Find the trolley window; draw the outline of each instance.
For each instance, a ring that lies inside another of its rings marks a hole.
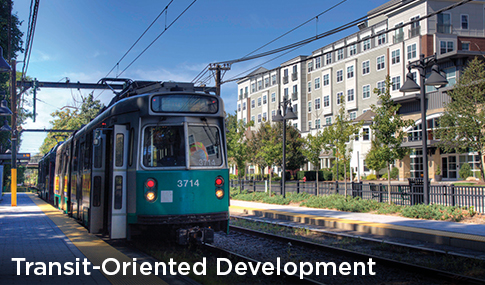
[[[182,166],[186,166],[185,153],[185,147],[184,130],[183,126],[156,126],[145,128],[144,134],[143,157],[143,164],[147,167],[161,167]]]
[[[207,167],[222,166],[223,160],[221,153],[220,141],[220,133],[218,128],[214,126],[189,126],[188,130],[188,134],[190,151],[190,165],[200,167]]]
[[[160,95],[152,97],[151,103],[151,107],[153,112],[164,113],[203,113],[216,114],[218,111],[218,99],[213,97],[203,95],[195,94],[175,94],[171,95]]]

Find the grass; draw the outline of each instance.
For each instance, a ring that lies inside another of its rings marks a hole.
[[[413,218],[424,219],[443,220],[459,222],[466,218],[473,217],[476,213],[473,208],[464,208],[453,206],[446,206],[435,204],[427,205],[421,204],[409,206],[400,206],[393,203],[381,203],[374,200],[363,199],[359,197],[345,196],[336,194],[325,196],[316,196],[305,193],[288,193],[284,199],[281,195],[276,195],[263,192],[254,192],[240,191],[235,188],[231,188],[231,198],[236,200],[251,201],[273,204],[287,205],[291,203],[295,203],[306,207],[326,209],[333,209],[342,211],[367,213],[388,214],[398,214],[404,217]]]

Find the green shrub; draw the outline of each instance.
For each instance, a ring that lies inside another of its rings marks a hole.
[[[365,178],[368,180],[377,180],[377,178],[375,174],[370,174]]]
[[[399,176],[399,169],[397,167],[393,167],[390,174],[391,175],[391,179],[397,179]]]
[[[464,163],[461,167],[459,171],[459,175],[461,179],[465,180],[467,178],[471,176],[473,176],[470,165],[468,163]]]

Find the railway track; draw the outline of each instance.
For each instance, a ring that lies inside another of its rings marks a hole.
[[[376,264],[384,264],[386,268],[398,269],[407,271],[413,274],[419,274],[425,278],[432,276],[432,279],[439,283],[441,282],[463,284],[485,284],[485,279],[477,278],[463,275],[443,270],[436,269],[421,265],[380,256],[339,247],[321,244],[317,243],[263,232],[235,226],[231,226],[230,229],[236,232],[271,240],[276,240],[280,242],[288,244],[289,243],[293,246],[300,246],[312,250],[344,256],[353,259],[364,260],[371,258]],[[427,250],[423,248],[401,244],[393,243],[393,246],[399,246],[418,251],[426,255],[444,255],[447,253],[434,250]],[[378,243],[378,241],[368,241],[371,242]],[[332,235],[331,233],[326,233],[326,235]],[[333,234],[336,236],[339,234]]]

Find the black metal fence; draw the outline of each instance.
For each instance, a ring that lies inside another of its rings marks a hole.
[[[473,207],[476,212],[485,213],[485,187],[442,185],[429,185],[429,200],[431,204],[439,204],[447,206]],[[296,181],[287,181],[285,184],[286,193],[307,193],[320,196],[335,194],[345,195],[345,182],[318,182],[318,194],[315,181],[308,182]],[[407,184],[391,184],[390,189],[391,194],[390,198],[392,202],[398,205],[416,205],[424,202],[424,185],[418,181],[411,181]],[[387,183],[368,183],[346,182],[347,186],[347,195],[364,199],[372,199],[381,202],[387,203],[389,199]],[[269,191],[270,185],[269,181],[243,180],[231,180],[230,187],[238,187],[249,192],[265,192]],[[273,182],[271,184],[271,193],[282,194],[281,181]]]

